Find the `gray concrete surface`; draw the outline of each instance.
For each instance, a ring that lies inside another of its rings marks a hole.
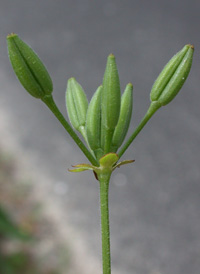
[[[70,165],[86,161],[85,159],[53,116],[40,101],[34,99],[25,92],[15,78],[7,58],[6,35],[11,32],[16,32],[23,39],[32,46],[46,64],[54,82],[54,97],[62,112],[66,115],[64,98],[67,79],[73,76],[82,84],[89,98],[102,80],[107,56],[111,52],[116,55],[120,75],[122,90],[128,81],[134,84],[134,107],[131,130],[136,126],[144,114],[149,104],[149,93],[153,82],[164,65],[172,56],[187,43],[193,43],[196,49],[191,73],[181,92],[173,102],[160,110],[145,128],[125,155],[123,159],[136,159],[134,165],[122,167],[113,174],[110,187],[110,204],[112,259],[113,270],[125,274],[200,274],[200,173],[199,169],[200,157],[199,149],[200,141],[200,58],[200,37],[199,33],[200,17],[200,4],[198,0],[158,1],[138,1],[130,0],[96,1],[76,0],[59,1],[0,0],[0,107],[7,115],[12,135],[27,155],[35,158],[42,171],[49,174],[54,182],[51,187],[56,200],[61,199],[62,207],[73,226],[79,230],[93,254],[100,259],[101,251],[98,200],[98,184],[90,173],[72,174],[66,172]]]

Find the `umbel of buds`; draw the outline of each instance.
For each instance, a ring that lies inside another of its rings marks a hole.
[[[115,57],[112,53],[107,58],[107,63],[102,83],[97,89],[88,104],[87,97],[81,85],[77,82],[75,78],[69,78],[66,93],[66,105],[69,119],[73,128],[81,133],[88,147],[88,152],[91,156],[90,162],[99,163],[100,158],[109,153],[117,153],[118,149],[122,145],[128,131],[132,113],[133,87],[131,83],[127,84],[124,92],[121,97],[120,82]],[[185,81],[191,68],[194,48],[192,45],[186,45],[168,62],[158,77],[153,86],[150,94],[151,104],[144,118],[131,136],[124,145],[118,155],[121,156],[153,114],[162,106],[166,105],[177,95]],[[46,104],[45,97],[52,94],[53,86],[52,81],[44,65],[34,51],[15,34],[10,34],[7,38],[9,57],[15,73],[21,83],[28,92],[33,96],[42,99]],[[78,137],[75,137],[78,145],[80,144]],[[68,124],[69,128],[68,132],[73,131]],[[73,132],[71,136],[76,134]]]
[[[133,163],[135,160],[127,160],[118,162],[124,153],[155,112],[161,107],[168,104],[177,95],[188,75],[191,67],[194,49],[192,45],[187,45],[172,58],[159,75],[152,88],[150,95],[151,102],[149,108],[141,121],[132,134],[123,145],[123,143],[128,131],[132,114],[133,102],[133,87],[131,83],[127,84],[124,92],[121,96],[120,82],[115,57],[112,53],[108,56],[107,63],[102,83],[97,89],[88,104],[87,97],[81,85],[77,82],[75,78],[69,78],[66,91],[66,106],[71,126],[65,119],[57,107],[53,99],[52,93],[53,87],[51,79],[44,65],[34,51],[15,34],[12,34],[7,37],[9,57],[15,73],[21,83],[28,92],[33,96],[42,100],[54,114],[76,143],[91,163],[73,165],[72,172],[81,172],[87,170],[92,170],[96,178],[99,182],[100,196],[101,220],[102,248],[102,268],[104,274],[111,274],[109,216],[109,208],[108,204],[109,198],[109,183],[112,172],[123,165]],[[86,146],[75,132],[76,129],[84,138]]]
[[[80,131],[97,159],[98,160],[104,155],[110,152],[116,152],[124,140],[129,127],[132,111],[132,100],[133,86],[129,83],[121,97],[120,85],[117,67],[114,55],[109,54],[102,84],[95,92],[88,107],[86,97],[82,88],[74,78],[69,79],[66,92],[66,104],[69,118],[73,127],[79,131]]]

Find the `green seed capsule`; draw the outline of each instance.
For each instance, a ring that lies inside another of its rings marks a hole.
[[[119,118],[120,108],[120,103],[121,99],[120,92],[120,85],[117,67],[114,54],[111,54],[108,56],[106,68],[103,81],[102,100],[102,115],[101,140],[102,146],[104,150],[104,154],[109,152],[113,133],[116,126]]]
[[[88,105],[88,103],[87,98],[83,89],[80,85],[76,80],[75,78],[70,78],[68,81],[66,93],[66,105],[69,119],[73,127],[81,133],[85,138],[85,132],[84,134],[85,128],[86,116]]]
[[[93,96],[89,104],[87,112],[86,121],[86,131],[88,142],[90,146],[90,147],[94,152],[96,156],[98,159],[102,156],[103,152],[101,148],[101,100],[102,90],[102,86],[100,86],[96,91]]]
[[[121,99],[121,106],[119,119],[113,135],[112,142],[112,151],[114,152],[118,151],[117,150],[121,145],[124,140],[128,130],[131,118],[132,113],[132,109],[133,91],[133,87],[131,83],[129,83],[126,87]]]
[[[11,64],[16,75],[23,86],[31,95],[37,98],[42,98],[46,95],[50,95],[53,90],[53,86],[52,81],[44,65],[39,58],[35,52],[24,42],[17,35],[12,33],[13,34],[8,35],[7,38],[8,52]]]
[[[177,94],[183,85],[189,73],[192,63],[194,48],[192,45],[187,45],[180,51],[169,61],[160,74],[154,84],[151,91],[150,98],[152,102],[157,101],[161,106],[168,104]]]

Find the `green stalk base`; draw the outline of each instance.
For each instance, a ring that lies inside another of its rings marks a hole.
[[[100,184],[100,198],[101,218],[101,225],[102,245],[102,260],[103,274],[111,274],[111,264],[110,245],[110,238],[109,219],[109,187],[110,173],[106,174],[100,174],[98,177]]]

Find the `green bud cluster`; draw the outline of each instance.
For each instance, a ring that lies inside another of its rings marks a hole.
[[[117,152],[118,149],[122,144],[126,136],[129,126],[132,114],[133,100],[133,86],[129,83],[126,87],[122,97],[120,90],[120,84],[117,67],[114,55],[109,54],[102,84],[94,94],[89,104],[86,115],[82,114],[84,118],[84,126],[86,130],[83,135],[98,161],[103,155],[112,152]],[[194,47],[191,45],[186,45],[169,61],[160,74],[154,84],[150,93],[151,105],[141,123],[125,145],[121,152],[119,153],[120,157],[149,119],[160,107],[165,105],[172,101],[179,91],[184,83],[189,73],[192,63]],[[81,112],[81,107],[78,112],[76,108],[68,107],[67,103],[69,118],[77,113]],[[86,110],[85,96],[81,95],[76,98],[77,104],[84,105]],[[79,121],[79,127],[83,126]],[[71,124],[76,128],[75,123]]]
[[[126,88],[122,96],[121,97],[120,85],[117,67],[114,55],[110,54],[108,58],[102,85],[98,87],[98,88],[92,97],[88,106],[86,96],[81,87],[74,78],[69,79],[66,92],[66,103],[68,115],[72,126],[82,134],[88,145],[94,154],[97,160],[98,160],[104,155],[110,152],[116,152],[124,140],[129,127],[132,113],[132,100],[133,86],[129,83]]]
[[[150,95],[151,103],[144,117],[118,153],[116,153],[118,149],[122,144],[126,136],[129,126],[132,114],[133,100],[133,86],[129,83],[126,87],[122,97],[121,94],[119,77],[114,54],[109,54],[102,84],[95,92],[89,104],[85,92],[75,78],[69,78],[66,91],[66,105],[69,119],[74,129],[81,133],[84,138],[88,148],[84,144],[63,116],[57,107],[51,94],[53,90],[53,85],[50,77],[44,65],[34,51],[15,34],[11,34],[7,38],[9,57],[15,73],[21,83],[28,92],[33,96],[42,100],[54,114],[85,155],[92,164],[80,164],[73,166],[72,172],[81,172],[87,170],[92,170],[96,178],[100,183],[101,224],[102,236],[102,251],[103,273],[111,273],[110,254],[109,227],[108,188],[111,174],[117,167],[135,162],[132,160],[118,161],[155,112],[162,106],[167,105],[177,94],[186,80],[191,68],[194,48],[192,45],[187,45],[170,60],[159,75],[152,88]]]
[[[124,92],[121,97],[120,82],[115,57],[112,53],[108,57],[106,67],[102,83],[93,95],[89,104],[85,92],[75,78],[69,78],[66,91],[66,105],[69,119],[74,129],[81,133],[85,140],[89,150],[85,146],[59,111],[53,100],[51,94],[53,90],[53,86],[52,81],[44,65],[35,52],[15,34],[13,33],[7,36],[8,51],[11,64],[17,77],[26,90],[33,96],[42,100],[52,111],[85,154],[90,161],[95,164],[100,163],[100,159],[105,155],[109,153],[116,153],[119,148],[122,144],[128,131],[132,114],[133,100],[133,86],[129,83],[126,87]],[[188,44],[171,59],[164,68],[156,80],[153,86],[150,94],[151,104],[146,114],[138,126],[118,153],[119,159],[151,117],[160,107],[166,105],[174,99],[184,83],[190,71],[192,63],[194,48],[192,45]]]

